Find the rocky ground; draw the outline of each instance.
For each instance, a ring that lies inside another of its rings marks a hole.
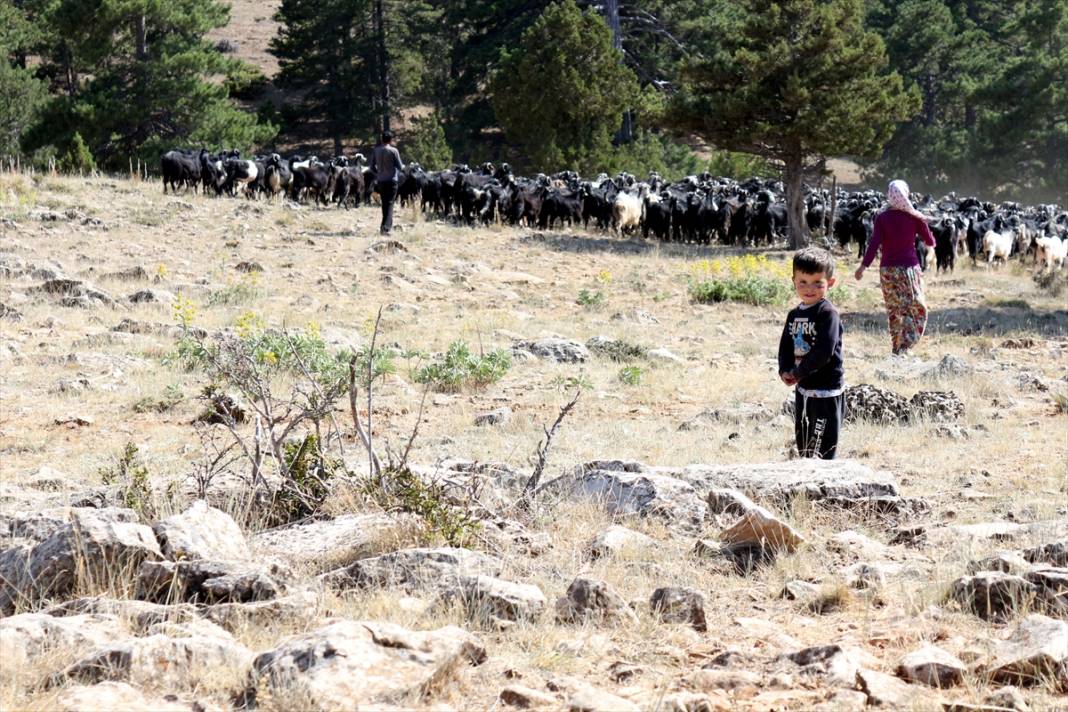
[[[164,195],[154,182],[2,175],[0,196],[0,709],[137,709],[566,708],[576,710],[851,709],[874,705],[912,709],[1049,709],[1064,705],[1068,674],[1068,421],[1057,398],[1068,392],[1068,312],[1019,265],[928,278],[932,330],[912,358],[890,359],[876,283],[846,280],[832,293],[844,316],[851,413],[836,464],[790,460],[791,418],[782,409],[789,392],[776,379],[774,357],[785,308],[692,304],[686,282],[698,261],[732,254],[726,249],[660,245],[596,234],[454,227],[402,212],[393,245],[378,241],[375,212]],[[349,478],[335,483],[317,515],[273,527],[243,506],[241,477],[217,481],[196,501],[205,374],[173,359],[182,321],[211,337],[251,323],[317,330],[332,348],[366,346],[378,308],[384,306],[379,339],[410,352],[378,386],[372,409],[374,438],[401,451],[416,421],[423,392],[414,371],[454,341],[510,351],[514,365],[492,386],[428,395],[410,458],[415,474],[475,508],[482,522],[453,547],[423,517],[375,505],[360,487],[368,468],[338,404]],[[576,389],[582,396],[553,439],[542,490],[534,508],[516,507],[543,434]],[[126,444],[135,444],[137,466],[115,475]],[[841,255],[843,275],[851,274],[856,257]]]

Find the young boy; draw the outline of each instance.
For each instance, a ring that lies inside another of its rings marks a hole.
[[[787,386],[796,386],[795,405],[795,431],[797,447],[801,456],[834,460],[844,411],[844,375],[842,349],[843,330],[838,312],[826,297],[828,290],[835,285],[833,256],[827,251],[816,248],[804,248],[793,256],[793,282],[801,303],[789,312],[780,342],[778,356],[780,378]]]

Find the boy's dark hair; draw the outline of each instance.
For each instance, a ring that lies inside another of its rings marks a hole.
[[[793,273],[814,274],[823,273],[828,279],[834,277],[835,263],[835,258],[829,251],[814,247],[807,247],[796,252],[792,262]]]

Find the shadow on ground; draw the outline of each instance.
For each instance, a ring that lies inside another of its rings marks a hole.
[[[1003,335],[1011,333],[1023,333],[1046,337],[1068,337],[1068,310],[1039,310],[1028,307],[982,307],[958,307],[941,310],[937,309],[930,311],[927,329],[927,334],[982,335]],[[841,317],[846,330],[863,331],[886,331],[886,313],[880,310],[871,312],[844,312]]]
[[[791,250],[781,246],[767,247],[734,247],[723,245],[701,245],[670,243],[654,239],[643,239],[639,237],[619,237],[599,235],[587,233],[550,233],[534,232],[520,234],[519,239],[525,242],[542,245],[549,249],[560,252],[579,253],[609,253],[619,255],[640,255],[657,254],[661,256],[699,259],[748,254],[792,254]]]

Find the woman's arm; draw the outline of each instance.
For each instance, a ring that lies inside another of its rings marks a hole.
[[[882,221],[877,217],[874,222],[874,226],[873,233],[862,261],[861,267],[865,269],[871,264],[880,246],[883,239],[883,234]]]
[[[926,220],[917,220],[920,224],[919,233],[925,244],[929,247],[934,247],[936,243],[932,232],[929,225]]]

